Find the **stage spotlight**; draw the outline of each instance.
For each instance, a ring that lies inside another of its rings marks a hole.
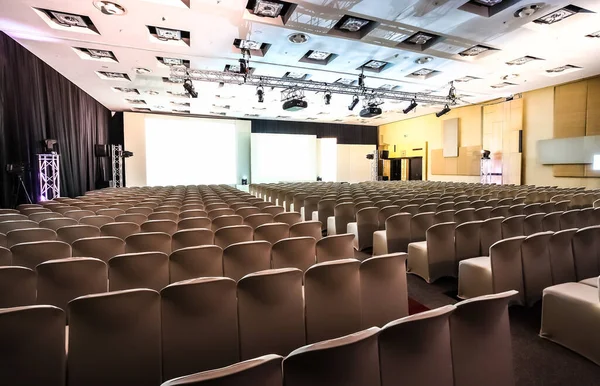
[[[418,104],[417,104],[415,100],[413,99],[408,107],[403,110],[404,115],[405,114],[407,114],[411,111],[416,108]]]
[[[240,74],[247,74],[248,72],[248,68],[246,59],[242,58],[243,59],[239,59]]]
[[[122,151],[122,157],[125,158],[133,157],[134,153],[130,151]]]
[[[185,90],[192,98],[196,98],[198,97],[198,93],[195,90],[191,78],[190,80],[189,78],[185,80],[183,86]]]
[[[359,99],[358,95],[355,95],[351,103],[348,107],[348,108],[350,111],[354,110],[354,109],[357,105],[359,103]]]
[[[46,139],[42,141],[42,144],[44,152],[44,153],[49,154],[54,154],[58,153],[58,149],[57,140],[53,139]]]
[[[324,98],[325,105],[330,105],[332,96],[330,91],[328,89],[325,93]]]
[[[364,81],[366,77],[362,72],[359,76],[358,81],[359,88],[360,87],[365,87],[365,83]]]
[[[492,153],[488,150],[481,150],[482,158],[480,159],[486,159],[484,160],[490,159],[490,154]]]
[[[264,89],[262,85],[259,85],[257,88],[256,94],[258,97],[258,101],[259,103],[263,103],[264,101]]]
[[[446,104],[444,108],[440,111],[436,113],[436,117],[438,117],[438,118],[446,114],[451,111],[451,110],[447,104]]]

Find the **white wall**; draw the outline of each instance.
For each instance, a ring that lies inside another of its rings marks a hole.
[[[337,145],[337,181],[353,183],[362,182],[371,180],[371,160],[367,159],[366,155],[371,153],[376,149],[376,145]]]
[[[262,133],[251,133],[251,157],[252,183],[263,183],[309,181],[316,181],[317,171],[317,140],[315,135],[266,134]]]
[[[317,175],[322,178],[322,181],[327,182],[337,182],[337,138],[321,138],[317,140]]]

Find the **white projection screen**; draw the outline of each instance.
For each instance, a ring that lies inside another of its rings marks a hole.
[[[316,181],[317,173],[317,141],[316,136],[310,135],[267,134],[251,133],[251,174],[253,183],[265,183],[307,181]]]

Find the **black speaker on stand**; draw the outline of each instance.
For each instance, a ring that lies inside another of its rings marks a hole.
[[[381,159],[389,159],[389,151],[387,150],[382,150],[381,153]]]

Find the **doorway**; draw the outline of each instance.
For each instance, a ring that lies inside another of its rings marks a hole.
[[[395,181],[399,181],[401,180],[402,172],[402,159],[398,158],[399,159],[391,159],[390,172],[390,180]]]
[[[423,180],[422,172],[423,162],[423,158],[421,157],[412,157],[414,158],[410,158],[409,167],[409,180]]]

